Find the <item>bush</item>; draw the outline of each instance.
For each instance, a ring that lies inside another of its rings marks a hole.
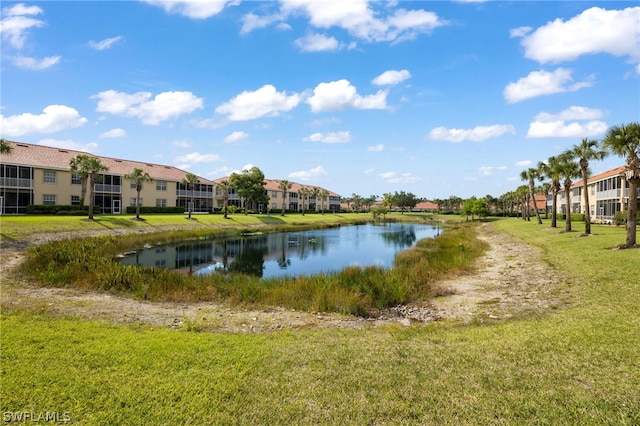
[[[185,212],[185,208],[181,206],[171,207],[164,207],[144,206],[140,206],[140,214],[162,213],[167,214],[182,214]],[[136,214],[136,206],[126,206],[126,214]]]
[[[26,207],[26,214],[43,215],[87,215],[89,207],[88,206],[70,205],[30,205]],[[94,204],[93,209],[94,214],[101,214],[101,207]]]

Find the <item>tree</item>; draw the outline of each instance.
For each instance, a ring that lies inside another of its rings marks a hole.
[[[581,171],[579,166],[570,156],[561,155],[559,168],[560,170],[560,175],[564,178],[563,185],[565,196],[565,231],[569,233],[572,229],[571,216],[571,191],[572,179],[579,178],[581,175]]]
[[[0,154],[11,154],[12,150],[13,152],[13,147],[10,145],[6,139],[2,138],[1,140],[0,138]]]
[[[88,220],[93,221],[94,219],[93,211],[94,199],[94,188],[96,183],[98,182],[100,173],[109,170],[98,158],[83,154],[78,154],[70,160],[70,166],[71,172],[77,174],[81,181],[81,204],[83,207],[86,191],[87,183],[89,187],[89,199]]]
[[[548,207],[547,202],[548,196],[551,190],[551,184],[547,182],[545,182],[541,185],[536,187],[536,194],[543,195],[544,195],[545,203],[545,219],[548,219]],[[542,169],[538,166],[541,176],[545,177],[544,176]]]
[[[138,168],[134,168],[131,172],[123,176],[125,180],[130,180],[136,182],[136,190],[137,194],[136,203],[136,220],[140,220],[140,194],[143,187],[143,182],[151,182],[152,180],[151,176],[146,172],[142,169]]]
[[[285,216],[286,205],[286,201],[288,192],[291,188],[293,184],[287,180],[281,180],[279,183],[278,187],[282,192],[282,205],[281,216]]]
[[[549,158],[546,162],[539,162],[538,167],[544,176],[550,179],[550,191],[552,195],[552,209],[551,228],[557,228],[557,197],[561,187],[560,182],[562,178],[562,162],[560,158],[554,156]]]
[[[607,132],[603,141],[603,148],[617,156],[626,157],[625,164],[625,177],[629,184],[626,232],[627,233],[625,247],[630,248],[636,246],[636,230],[638,203],[638,189],[640,186],[640,123],[634,122],[624,125],[611,127]]]
[[[588,189],[588,178],[590,174],[589,165],[589,161],[596,160],[601,161],[606,157],[607,151],[599,147],[599,142],[593,139],[583,138],[580,144],[574,145],[570,150],[566,151],[566,155],[575,159],[578,159],[582,177],[582,190],[584,194],[585,208],[585,234],[591,234],[591,224],[590,207]]]
[[[250,169],[242,171],[240,174],[233,172],[229,179],[238,196],[244,200],[245,215],[248,215],[248,208],[249,204],[253,204],[268,203],[269,199],[264,188],[265,184],[265,178],[263,173],[259,168],[254,166]]]
[[[529,168],[529,169],[522,171],[520,176],[523,181],[528,181],[529,194],[530,198],[533,204],[533,208],[536,215],[538,225],[542,225],[542,221],[538,210],[536,201],[535,196],[535,180],[543,180],[540,170],[537,168]]]
[[[416,196],[411,193],[406,193],[403,191],[395,192],[393,197],[396,204],[400,209],[403,214],[405,210],[409,211],[415,207],[418,201]]]
[[[223,206],[224,218],[228,220],[228,206],[229,194],[232,188],[230,183],[228,180],[224,180],[218,183],[218,187],[221,191],[223,196]]]
[[[183,179],[182,182],[187,188],[190,192],[190,202],[188,208],[188,219],[190,220],[192,219],[192,215],[194,203],[194,198],[195,186],[200,182],[199,177],[191,173],[187,173]]]
[[[317,187],[313,187],[310,192],[310,198],[313,198],[315,201],[315,209],[316,213],[318,209],[317,203],[318,205],[318,197],[320,193],[320,189]]]
[[[323,188],[323,189],[320,190],[319,196],[321,201],[322,201],[321,206],[321,211],[323,215],[325,211],[324,205],[327,200],[328,200],[329,196],[329,191]]]
[[[297,192],[298,196],[301,201],[302,210],[302,214],[304,217],[305,213],[305,200],[308,196],[310,192],[310,190],[309,189],[305,187],[301,187]]]

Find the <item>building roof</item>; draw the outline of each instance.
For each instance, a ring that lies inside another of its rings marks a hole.
[[[135,167],[146,171],[154,180],[182,181],[188,172],[171,166],[105,157],[84,152],[62,148],[51,147],[40,145],[9,141],[9,145],[13,148],[11,154],[2,155],[2,162],[6,164],[22,165],[54,170],[70,170],[69,163],[72,158],[80,154],[90,155],[99,159],[108,169],[107,173],[117,175],[124,175],[131,172]],[[201,183],[211,184],[211,180],[199,177]]]
[[[265,179],[265,189],[271,191],[280,191],[279,185],[282,180],[276,179]],[[314,188],[318,188],[319,190],[326,189],[321,187],[312,185],[306,185],[295,182],[289,181],[292,185],[288,192],[293,192],[295,193],[302,188],[307,188],[311,190]],[[229,180],[229,176],[225,176],[214,180],[213,183],[217,184],[224,180]],[[340,194],[327,190],[330,197],[340,197]]]
[[[619,175],[623,175],[625,171],[625,166],[621,166],[601,173],[587,178],[588,185],[605,179],[610,177]],[[583,185],[583,181],[582,179],[572,184],[571,188],[579,187]]]

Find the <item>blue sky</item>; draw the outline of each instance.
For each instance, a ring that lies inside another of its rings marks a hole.
[[[268,177],[321,186],[346,196],[368,196],[403,190],[428,199],[491,194],[496,197],[521,185],[519,172],[588,138],[600,139],[609,126],[640,120],[640,7],[638,2],[525,1],[393,1],[379,2],[358,0],[208,1],[78,1],[2,2],[1,49],[0,135],[10,140],[83,150],[99,155],[173,165],[212,180],[257,165]],[[612,157],[591,166],[595,174],[623,164],[623,159]]]

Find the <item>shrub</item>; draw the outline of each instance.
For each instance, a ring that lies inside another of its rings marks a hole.
[[[26,213],[36,215],[87,215],[89,207],[88,206],[70,205],[28,205],[26,208]],[[94,214],[101,214],[101,207],[94,204],[93,209]]]
[[[142,206],[141,205],[140,210],[140,214],[150,214],[154,213],[167,214],[182,214],[185,212],[185,208],[183,206],[169,207]],[[136,206],[126,206],[126,214],[136,214]]]

